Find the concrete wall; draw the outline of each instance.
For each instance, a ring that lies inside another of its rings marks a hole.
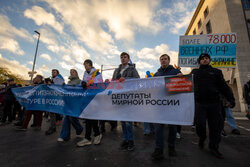
[[[196,34],[198,35],[203,31],[204,34],[207,34],[206,27],[207,22],[210,21],[211,23],[212,29],[212,33],[219,33],[223,32],[225,33],[229,33],[231,32],[231,28],[230,28],[228,15],[224,13],[227,13],[226,5],[224,0],[205,0],[194,22],[189,32],[188,31],[188,35],[193,35],[193,30],[196,29]],[[209,10],[209,13],[207,17],[205,19],[203,13],[205,10],[207,6]],[[201,18],[202,24],[201,28],[198,28],[198,23]]]
[[[246,111],[246,106],[244,102],[244,100],[242,96],[242,88],[244,84],[248,81],[247,75],[250,74],[250,46],[248,32],[245,19],[244,12],[243,8],[242,7],[241,0],[225,0],[227,7],[227,12],[229,16],[229,20],[232,32],[236,32],[238,40],[237,41],[237,64],[235,74],[235,76],[237,83],[238,92],[241,111]]]
[[[248,19],[250,19],[250,10],[246,10],[245,12],[247,20]]]

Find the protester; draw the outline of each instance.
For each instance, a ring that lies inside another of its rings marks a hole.
[[[16,100],[11,90],[13,88],[17,87],[13,78],[9,78],[11,79],[8,79],[8,85],[5,90],[4,101],[4,111],[2,119],[0,123],[0,125],[4,125],[6,121],[6,120],[8,116],[8,123],[11,123],[13,119],[13,107]]]
[[[3,105],[4,101],[5,85],[4,84],[0,84],[0,106]]]
[[[96,144],[100,144],[102,138],[102,134],[100,134],[98,123],[98,120],[95,120],[85,119],[86,121],[86,127],[85,138],[81,141],[77,143],[77,146],[81,147],[83,146],[90,145],[92,144],[91,139],[91,134],[93,128],[94,134],[94,139],[93,144],[98,145]],[[88,60],[85,60],[83,64],[85,68],[86,71],[84,72],[83,81],[84,88],[88,88],[87,89],[93,84],[102,83],[103,81],[102,76],[98,69],[96,69],[93,67],[93,63],[91,60],[87,59]]]
[[[128,53],[124,52],[122,52],[120,56],[121,63],[118,68],[114,71],[113,75],[112,80],[118,80],[121,82],[122,82],[126,79],[133,78],[139,78],[139,75],[134,65],[129,63],[130,59],[130,55]],[[133,127],[132,122],[122,122],[123,140],[120,146],[120,149],[131,151],[134,150],[134,138]]]
[[[57,69],[53,69],[52,72],[52,84],[59,85],[63,85],[64,83],[64,79]],[[47,135],[49,135],[55,132],[56,132],[56,114],[54,113],[49,113],[50,117],[50,125],[49,129],[44,133]]]
[[[208,121],[209,133],[209,148],[212,154],[218,158],[222,159],[223,155],[219,151],[219,145],[221,137],[221,133],[223,125],[223,119],[221,111],[221,102],[220,95],[222,95],[230,102],[230,106],[232,109],[235,105],[235,100],[233,95],[225,81],[221,70],[214,68],[209,65],[211,60],[210,55],[206,53],[199,55],[198,61],[199,65],[200,65],[198,69],[193,69],[191,73],[194,75],[194,91],[195,95],[196,117],[196,131],[199,137],[199,145],[200,149],[204,149],[204,144],[206,137],[206,120]]]
[[[244,85],[243,92],[243,96],[245,101],[247,105],[247,115],[246,116],[249,120],[250,118],[250,80]],[[250,78],[250,75],[248,75],[248,78]]]
[[[164,158],[164,124],[154,124],[155,130],[155,142],[156,146],[154,151],[152,154],[152,158],[155,159],[159,160]],[[170,66],[170,56],[166,54],[162,54],[164,55],[161,55],[159,60],[160,60],[161,67],[158,70],[154,75],[154,77],[161,76],[166,76],[175,75],[180,76],[182,75],[179,69],[175,69],[171,64]],[[176,136],[177,126],[175,125],[167,125],[169,126],[168,143],[168,150],[169,156],[176,156],[175,145]]]
[[[60,136],[57,140],[58,142],[62,142],[66,141],[70,139],[70,131],[71,127],[70,125],[72,124],[76,131],[76,136],[78,136],[82,133],[83,129],[83,128],[80,123],[78,119],[74,117],[66,116],[65,117],[63,121],[62,128],[60,135]],[[75,69],[71,69],[68,83],[70,85],[80,85],[81,81],[79,78],[78,73]]]
[[[22,126],[17,128],[16,130],[21,131],[26,131],[29,123],[31,119],[32,114],[36,115],[36,126],[34,126],[34,130],[38,130],[37,131],[41,130],[42,118],[43,111],[33,110],[35,111],[31,110],[26,110],[24,119],[22,123]],[[37,85],[42,84],[44,83],[43,78],[44,77],[40,75],[36,75],[36,76],[33,80],[33,86]]]
[[[231,110],[229,101],[224,98],[223,101],[223,107],[222,109],[224,110],[225,116],[226,119],[228,124],[231,129],[231,133],[233,134],[240,135],[240,132],[237,127],[236,122],[232,113],[232,108]],[[224,129],[223,127],[222,134],[224,131],[224,135],[223,136],[227,135],[226,134]]]
[[[5,87],[6,87],[5,84],[0,84],[0,121],[1,121],[3,116],[3,112],[2,107],[4,107],[4,101]]]

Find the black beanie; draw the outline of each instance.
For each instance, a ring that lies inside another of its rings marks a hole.
[[[205,57],[209,57],[207,58],[211,59],[209,54],[207,53],[204,53],[200,54],[200,55],[198,59],[198,63],[200,64],[200,60]]]

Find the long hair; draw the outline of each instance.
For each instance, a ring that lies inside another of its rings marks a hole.
[[[76,75],[79,79],[78,73],[76,69],[70,69],[70,71],[73,70],[76,74]]]

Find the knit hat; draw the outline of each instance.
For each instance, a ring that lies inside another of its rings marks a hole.
[[[200,60],[201,60],[205,57],[209,57],[207,58],[211,59],[209,54],[207,53],[204,53],[200,54],[200,55],[197,61],[198,61],[199,65],[200,64]]]

